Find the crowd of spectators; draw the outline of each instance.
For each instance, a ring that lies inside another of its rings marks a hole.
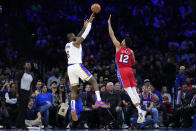
[[[90,6],[97,1],[58,0],[54,2],[53,0],[44,1],[35,0],[24,3],[25,8],[21,10],[17,17],[4,19],[0,23],[0,83],[1,97],[0,118],[1,124],[8,128],[15,126],[16,120],[16,115],[21,111],[17,110],[19,96],[18,92],[17,76],[23,69],[24,61],[30,61],[32,66],[31,71],[33,75],[31,94],[28,105],[26,118],[25,122],[26,126],[30,126],[44,124],[46,128],[49,124],[53,127],[81,127],[102,128],[106,126],[114,126],[106,122],[113,119],[117,121],[112,121],[116,128],[127,125],[132,126],[136,113],[128,95],[121,88],[116,75],[115,60],[115,50],[113,45],[109,38],[107,27],[107,21],[109,14],[112,14],[112,24],[117,37],[120,40],[125,36],[131,37],[134,42],[132,49],[135,53],[136,61],[136,65],[134,68],[135,75],[142,102],[143,108],[148,111],[148,119],[157,129],[159,125],[179,127],[190,127],[191,122],[190,116],[194,115],[195,103],[194,89],[196,82],[195,61],[196,63],[195,50],[195,22],[192,16],[192,10],[187,0],[149,0],[131,1],[127,0],[122,2],[121,0],[98,1],[102,8],[101,13],[96,15],[92,30],[83,44],[83,62],[85,67],[94,75],[98,82],[102,98],[106,103],[110,103],[110,108],[106,110],[97,109],[94,105],[95,100],[95,96],[90,85],[81,81],[80,86],[80,96],[76,104],[78,106],[80,119],[79,122],[70,124],[69,110],[65,116],[59,115],[59,110],[69,104],[69,95],[70,97],[69,82],[66,71],[67,63],[66,57],[64,49],[66,42],[66,34],[70,32],[78,33],[82,27],[83,22],[90,14]],[[176,120],[182,120],[183,124],[176,123]],[[189,115],[182,115],[184,113]]]

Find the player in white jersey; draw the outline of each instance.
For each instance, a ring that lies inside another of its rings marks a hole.
[[[88,19],[84,22],[84,26],[83,28],[77,36],[76,37],[73,33],[69,33],[67,36],[69,43],[66,44],[65,49],[67,55],[68,61],[68,74],[70,83],[71,95],[71,112],[73,121],[77,121],[78,119],[76,112],[75,103],[75,101],[77,97],[77,90],[79,83],[79,78],[83,80],[83,81],[87,81],[92,84],[93,88],[94,88],[97,100],[95,104],[97,107],[108,108],[108,105],[101,101],[100,92],[98,87],[97,82],[90,72],[83,66],[82,61],[82,46],[81,44],[85,39],[89,33],[91,28],[92,22],[94,18],[94,14],[92,14],[89,19],[88,21]]]

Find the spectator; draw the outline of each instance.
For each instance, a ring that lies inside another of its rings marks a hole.
[[[12,122],[8,125],[15,125],[18,112],[16,109],[17,109],[17,100],[16,91],[16,87],[15,83],[12,83],[10,86],[9,90],[5,95],[5,100],[8,113],[10,122]]]
[[[110,109],[109,109],[111,112],[114,118],[115,119],[119,121],[123,121],[121,119],[121,115],[120,108],[122,103],[121,99],[120,94],[115,91],[114,88],[114,84],[112,82],[108,82],[106,86],[106,91],[104,95],[103,94],[103,98],[104,102],[105,102],[110,105]],[[122,123],[118,122],[121,124],[119,125],[120,127]]]
[[[153,97],[151,93],[149,91],[149,87],[145,86],[143,86],[142,89],[142,93],[140,94],[143,108],[148,112],[152,114],[153,119],[155,123],[154,126],[155,128],[159,128],[158,121],[158,117],[159,117],[157,108],[155,107],[153,107]]]
[[[50,125],[54,128],[55,128],[56,124],[57,113],[58,107],[59,98],[57,90],[57,85],[56,87],[57,83],[56,81],[55,81],[51,83],[52,97],[52,108],[50,110],[50,119],[49,117],[50,121]]]
[[[66,91],[65,86],[60,84],[60,87],[58,89],[58,98],[59,96],[58,100],[59,108],[57,109],[60,109],[62,105],[66,103],[67,104],[69,104],[69,100],[70,102],[67,90]],[[65,117],[58,115],[57,119],[57,123],[56,123],[58,127],[64,128],[69,122],[69,121],[68,117],[69,119],[68,114],[67,112]]]
[[[41,91],[42,82],[39,80],[38,80],[36,85],[36,89],[32,95],[34,97],[38,95]]]
[[[178,92],[177,93],[177,99],[176,103],[178,106],[181,102],[180,99],[181,95],[180,97],[181,91],[183,89],[181,89],[184,84],[186,84],[186,78],[189,76],[186,75],[185,66],[180,66],[180,68],[179,72],[176,76],[176,84]]]
[[[115,90],[120,93],[121,91],[121,86],[119,82],[116,82],[115,85]]]
[[[40,112],[36,113],[38,112],[33,108],[34,100],[34,98],[32,97],[30,97],[28,105],[26,117],[25,122],[26,126],[30,127],[34,126],[38,126],[41,125],[41,113]]]
[[[182,104],[177,108],[176,109],[173,113],[172,117],[169,119],[168,123],[171,123],[172,125],[172,127],[178,128],[180,127],[187,128],[192,126],[192,122],[191,115],[192,117],[195,113],[195,99],[196,89],[194,85],[193,88],[192,93],[189,91],[186,92],[184,99],[182,102]],[[179,121],[182,120],[182,122]]]
[[[105,94],[106,89],[105,85],[101,85],[103,86],[100,86],[100,93],[102,99],[103,97],[104,92]]]
[[[46,128],[48,127],[49,117],[49,111],[52,107],[52,94],[47,92],[47,87],[46,85],[42,85],[41,89],[41,93],[40,93],[35,97],[34,108],[36,108],[38,112],[42,113],[40,114],[44,116],[44,124]]]
[[[168,90],[166,86],[163,86],[161,92],[162,97],[163,99],[163,103],[171,104],[172,101],[171,96],[168,92]]]
[[[53,71],[53,75],[48,79],[47,84],[48,89],[51,89],[51,86],[52,82],[56,81],[57,85],[58,86],[59,86],[61,77],[60,76],[59,72],[59,68],[54,68]]]
[[[0,98],[0,116],[1,120],[0,121],[1,123],[5,128],[10,129],[11,127],[11,125],[9,124],[11,124],[9,116],[6,105],[5,100],[5,98]]]

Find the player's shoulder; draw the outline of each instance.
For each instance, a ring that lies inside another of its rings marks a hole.
[[[71,47],[73,44],[73,42],[68,42],[65,46],[66,49]]]
[[[65,45],[68,46],[69,46],[73,44],[73,41],[69,42]]]

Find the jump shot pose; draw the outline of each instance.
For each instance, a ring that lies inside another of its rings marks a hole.
[[[78,121],[78,117],[76,113],[75,102],[77,98],[77,90],[79,83],[79,78],[83,80],[84,81],[88,81],[93,87],[94,88],[97,100],[95,103],[95,106],[104,108],[108,108],[109,106],[103,102],[101,101],[100,92],[98,87],[97,82],[90,72],[83,66],[82,61],[82,44],[81,44],[85,39],[91,30],[92,22],[94,19],[94,14],[93,12],[88,21],[88,18],[84,23],[84,25],[82,29],[78,35],[76,36],[72,33],[67,34],[67,36],[69,43],[66,44],[65,49],[67,55],[68,61],[68,74],[70,83],[71,95],[71,113],[73,121]]]
[[[134,52],[129,48],[132,44],[132,40],[130,38],[126,38],[120,43],[116,38],[113,31],[111,24],[111,14],[108,20],[108,28],[110,37],[112,41],[116,48],[116,61],[117,71],[117,75],[122,87],[128,94],[131,99],[133,104],[134,104],[138,111],[138,118],[137,123],[141,123],[144,121],[146,113],[146,111],[142,110],[140,106],[140,98],[136,90],[137,83],[135,81],[134,75],[132,67],[133,66],[135,65],[135,59]]]

